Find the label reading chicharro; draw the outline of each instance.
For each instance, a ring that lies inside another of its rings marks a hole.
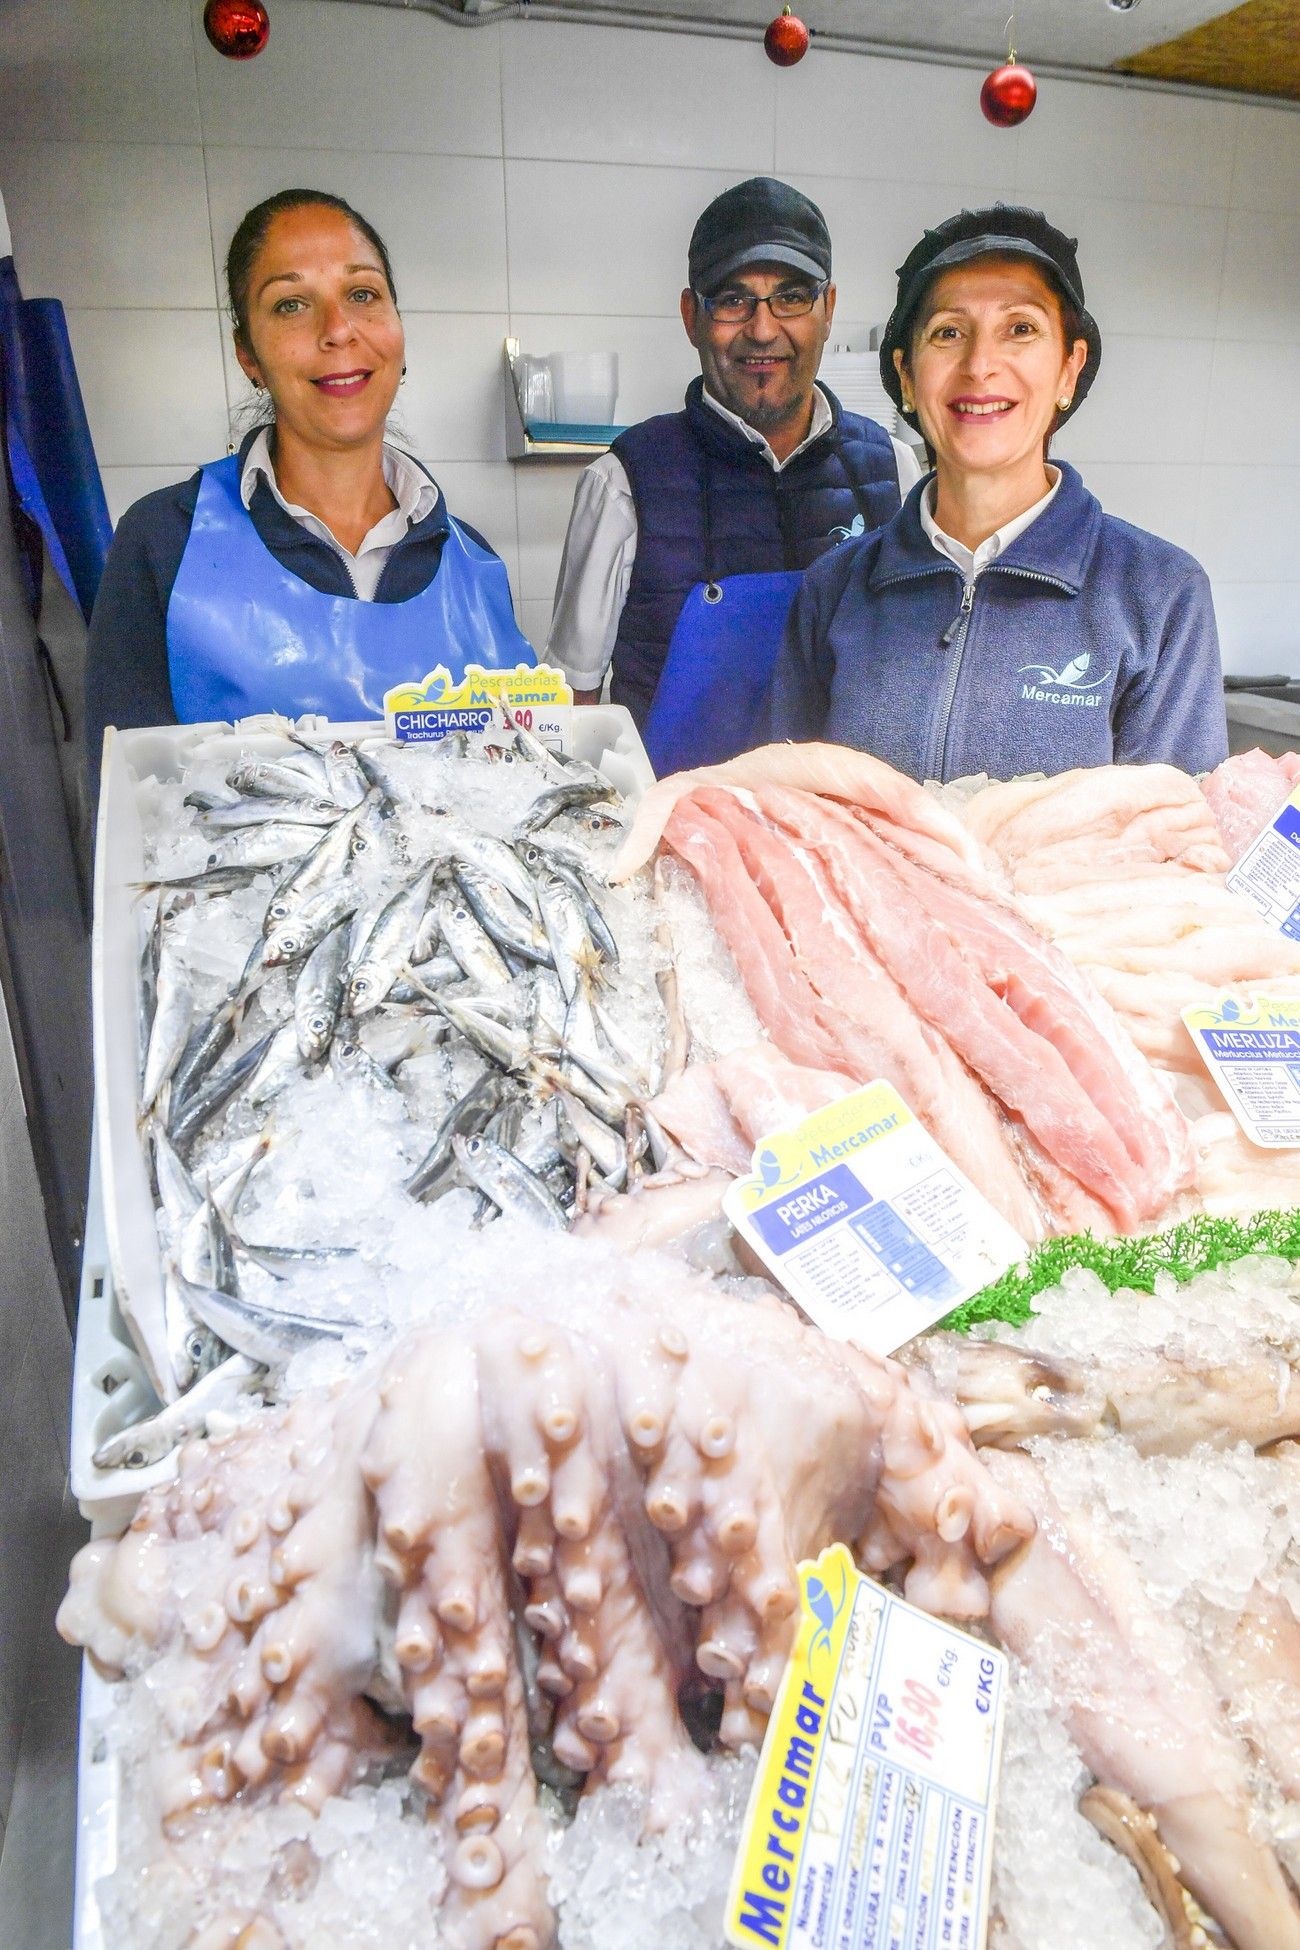
[[[762,1139],[753,1152],[753,1176],[735,1181],[723,1199],[725,1214],[803,1310],[826,1333],[882,1355],[890,1354],[1026,1256],[1026,1244],[946,1155],[890,1085],[879,1080]]]
[[[798,1636],[767,1728],[726,1906],[726,1939],[739,1950],[982,1950],[987,1931],[993,1811],[1001,1743],[1008,1662],[1000,1652],[901,1600],[858,1572],[847,1549],[838,1543],[800,1567],[802,1606]]]
[[[1192,1005],[1182,1011],[1183,1020],[1225,1100],[1249,1141],[1265,1149],[1300,1147],[1300,1001],[1262,996],[1239,997],[1224,993],[1209,1005]]]
[[[1300,786],[1296,788],[1278,812],[1227,874],[1227,888],[1249,900],[1267,921],[1289,938],[1300,940]]]

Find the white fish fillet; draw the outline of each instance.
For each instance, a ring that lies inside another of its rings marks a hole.
[[[723,764],[681,772],[658,782],[643,798],[609,876],[616,881],[628,878],[651,860],[674,807],[682,797],[704,784],[734,789],[778,785],[797,788],[866,808],[931,841],[977,875],[986,871],[982,852],[960,822],[918,784],[871,755],[830,743],[768,745],[743,754]]]

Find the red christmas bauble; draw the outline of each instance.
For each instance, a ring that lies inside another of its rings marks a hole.
[[[1000,67],[987,76],[981,88],[980,105],[985,118],[997,127],[1013,127],[1024,121],[1031,113],[1036,103],[1037,85],[1034,76],[1026,66],[1017,63]]]
[[[247,60],[261,53],[269,37],[269,16],[263,0],[207,0],[203,18],[204,29],[210,43],[220,54],[234,60]]]
[[[803,21],[793,14],[787,5],[781,14],[768,25],[764,37],[764,46],[768,57],[774,64],[785,67],[792,66],[802,59],[809,47],[809,30]]]

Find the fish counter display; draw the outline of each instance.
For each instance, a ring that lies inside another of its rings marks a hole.
[[[799,1624],[798,1565],[838,1540],[870,1574],[1004,1647],[1012,1658],[988,1938],[1002,1949],[1300,1945],[1295,1737],[1300,1728],[1298,1152],[1249,1145],[1204,1070],[1178,1013],[1194,1000],[1295,994],[1300,950],[1225,884],[1229,865],[1292,789],[1286,764],[1233,759],[1202,786],[1163,766],[923,791],[872,759],[831,747],[776,747],[650,787],[548,752],[513,724],[503,735],[421,748],[281,729],[196,743],[178,776],[133,781],[146,864],[133,913],[140,996],[132,1165],[148,1185],[154,1274],[118,1297],[160,1399],[101,1452],[126,1474],[171,1459],[122,1539],[100,1538],[78,1558],[59,1629],[119,1675],[101,1731],[117,1770],[118,1862],[93,1892],[105,1942],[152,1950],[325,1945],[716,1950],[753,1762]],[[812,1327],[759,1271],[721,1209],[760,1141],[882,1078],[1024,1243],[1026,1262],[888,1361]]]

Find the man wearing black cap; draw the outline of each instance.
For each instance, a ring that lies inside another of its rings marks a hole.
[[[815,380],[835,309],[830,240],[821,212],[805,196],[772,178],[754,178],[723,193],[701,215],[692,235],[681,317],[702,366],[681,410],[629,428],[580,479],[565,545],[547,657],[565,668],[581,700],[593,700],[612,661],[611,697],[630,706],[660,772],[727,756],[746,745],[792,596],[804,568],[845,535],[873,530],[893,514],[920,471],[912,450],[869,420],[848,412]]]

